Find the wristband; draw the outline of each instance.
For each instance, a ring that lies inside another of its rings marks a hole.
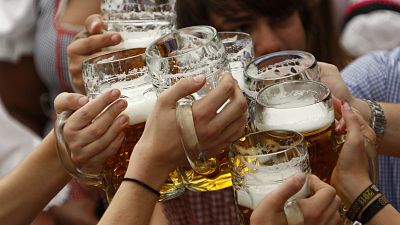
[[[385,196],[382,195],[378,198],[363,211],[359,221],[363,224],[365,224],[369,222],[369,220],[373,218],[376,214],[377,213],[389,203]]]
[[[138,184],[143,187],[149,191],[153,193],[159,197],[161,196],[160,192],[159,192],[142,181],[138,180],[134,178],[131,178],[125,177],[124,176],[123,181],[127,181],[132,182]]]
[[[374,184],[372,184],[369,186],[355,199],[346,215],[350,220],[355,221],[358,219],[359,215],[364,207],[377,195],[380,193],[380,192]]]

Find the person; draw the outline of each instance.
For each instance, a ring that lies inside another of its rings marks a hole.
[[[331,90],[333,94],[339,98],[348,100],[351,105],[360,111],[366,121],[371,121],[371,110],[368,104],[363,99],[377,100],[383,109],[386,120],[386,128],[380,142],[378,147],[379,159],[379,179],[378,186],[397,209],[400,209],[400,191],[399,187],[400,179],[400,175],[396,172],[400,168],[400,164],[398,146],[398,141],[400,137],[398,130],[400,123],[397,118],[399,110],[398,105],[392,103],[400,103],[400,97],[398,87],[400,80],[400,71],[398,67],[400,60],[400,47],[390,51],[379,51],[368,54],[356,60],[342,71],[342,78],[337,68],[331,65],[320,64],[321,70],[321,79]]]
[[[176,120],[175,113],[176,101],[192,92],[198,90],[205,81],[203,74],[191,81],[192,78],[183,79],[174,86],[163,93],[149,119],[150,123],[147,124],[143,135],[135,147],[130,159],[130,163],[125,177],[130,179],[122,183],[109,207],[98,224],[147,224],[153,208],[158,196],[157,192],[170,171],[174,169],[182,156],[182,149],[176,148],[180,141],[172,136],[165,135],[167,131],[171,134],[168,123]],[[368,172],[368,161],[364,146],[364,134],[374,141],[374,133],[362,116],[354,113],[347,101],[343,101],[340,107],[343,121],[338,130],[346,130],[349,138],[345,141],[338,165],[335,168],[332,178],[336,187],[345,198],[346,203],[353,202],[366,186],[372,184]],[[298,201],[305,217],[305,224],[338,224],[339,220],[337,209],[341,200],[334,194],[335,190],[312,175],[310,179],[310,188],[315,192],[314,196]],[[265,225],[270,224],[279,225],[288,223],[282,209],[288,198],[302,187],[305,181],[305,175],[297,175],[290,178],[278,188],[269,194],[255,210],[251,216],[251,225]],[[394,224],[395,220],[399,224],[400,214],[388,203],[371,217],[367,224]],[[324,197],[322,202],[318,202],[316,197],[323,192],[330,192],[330,194]],[[156,120],[161,113],[166,116],[161,123]],[[317,211],[323,212],[316,217],[311,217]],[[165,143],[171,143],[171,139],[174,144],[166,146]],[[324,206],[325,210],[316,210]],[[336,100],[336,108],[339,105]],[[363,210],[368,210],[368,206]],[[175,154],[180,151],[180,154]]]
[[[296,0],[274,1],[194,1],[176,0],[177,26],[182,27],[202,24],[214,26],[220,31],[227,30],[239,30],[252,34],[256,56],[281,50],[289,50],[294,49],[310,51],[319,60],[330,62],[343,67],[351,60],[338,44],[338,36],[331,15],[333,10],[330,1],[315,0],[311,1],[300,1]],[[234,207],[228,207],[234,205],[232,189],[226,189],[222,191],[205,193],[187,192],[182,196],[162,204],[164,211],[171,223],[176,224],[185,224],[197,221],[201,224],[214,223],[234,223],[235,219]],[[67,51],[70,60],[69,69],[73,85],[78,93],[84,93],[81,68],[83,60],[101,49],[117,44],[122,40],[118,33],[103,33],[100,15],[93,15],[88,17],[85,23],[87,37],[78,39],[69,45]],[[217,207],[202,207],[206,204],[210,204],[208,199],[220,203]],[[181,207],[189,202],[193,203],[190,211],[183,207]],[[206,217],[201,213],[207,211]]]
[[[175,168],[178,164],[187,162],[177,132],[175,109],[177,100],[199,89],[205,82],[205,76],[201,75],[194,78],[184,78],[171,88],[161,94],[147,124],[143,135],[132,153],[126,177],[135,178],[149,185],[155,189],[159,189],[170,171]],[[57,158],[57,154],[54,148],[56,144],[54,133],[50,132],[34,152],[15,169],[11,174],[0,180],[0,200],[5,203],[0,206],[0,221],[9,224],[28,224],[56,192],[71,179]],[[69,129],[80,136],[93,137],[92,146],[102,149],[101,157],[105,157],[115,153],[107,149],[118,149],[113,147],[121,144],[122,129],[129,119],[120,114],[128,104],[122,99],[117,100],[121,93],[117,90],[110,90],[91,102],[84,96],[78,94],[68,93],[61,94],[56,98],[55,105],[57,112],[68,110],[76,110],[68,120],[65,126],[75,127],[79,130]],[[148,224],[158,196],[141,185],[129,182],[123,182],[111,204],[98,224]],[[211,106],[210,102],[217,106],[215,99],[221,100],[228,97],[242,97],[239,90],[228,95],[225,91],[227,87],[238,87],[231,75],[223,77],[225,85],[215,92],[215,95],[208,95],[200,101],[194,102],[194,113],[204,112],[204,105]],[[244,120],[238,120],[235,114],[227,113],[203,120],[196,125],[200,134],[207,135],[209,125],[228,120],[232,120],[234,124],[242,125],[246,122],[245,109],[241,103],[232,107],[242,111]],[[323,183],[323,188],[315,190],[315,198],[310,198],[310,202],[305,202],[304,207],[315,205],[314,201],[331,202],[336,204],[324,204],[333,209],[337,208],[340,199],[336,198],[334,189]],[[226,129],[222,129],[227,135],[222,135],[213,142],[217,145],[236,138],[241,135],[241,132],[232,133]],[[75,151],[89,154],[77,158],[86,158],[88,163],[94,165],[98,163],[96,157],[89,157],[93,155],[91,149],[78,147]],[[278,215],[267,216],[267,219],[284,218],[281,212],[277,212]],[[333,212],[338,217],[336,210],[321,210],[324,216]],[[295,187],[300,188],[305,179],[300,177]],[[85,138],[80,138],[81,146],[89,146]],[[45,165],[36,163],[39,161],[46,161]],[[319,216],[313,217],[309,216],[319,222]],[[106,109],[102,114],[98,115],[105,107]],[[274,196],[279,197],[279,190]],[[272,205],[277,204],[273,201],[269,201]],[[95,118],[97,122],[90,122]],[[242,103],[247,102],[242,98]],[[28,186],[30,191],[25,191]],[[218,101],[222,104],[226,101]],[[171,133],[171,127],[175,131]],[[291,186],[292,181],[287,184]],[[312,208],[308,207],[311,213]],[[94,132],[100,130],[104,132]],[[159,141],[164,139],[169,141]]]
[[[371,51],[382,50],[391,50],[399,46],[400,42],[399,32],[400,26],[398,22],[400,19],[400,1],[396,0],[350,0],[347,4],[347,6],[344,11],[345,15],[342,24],[342,30],[340,36],[340,42],[345,49],[353,56],[358,57],[363,55]]]
[[[366,121],[356,109],[352,109],[351,105],[346,100],[342,101],[341,110],[342,119],[340,124],[336,129],[340,131],[347,130],[347,137],[339,156],[338,162],[332,175],[332,183],[343,202],[349,209],[346,216],[354,221],[359,221],[363,224],[400,224],[400,214],[386,199],[382,193],[373,186],[368,171],[368,160],[363,138],[367,137],[373,142],[375,142],[375,134]],[[369,192],[374,189],[377,192]],[[338,106],[336,101],[336,108]]]
[[[43,131],[46,121],[46,116],[43,111],[42,97],[46,95],[47,89],[39,77],[34,64],[33,55],[33,39],[35,22],[37,18],[36,13],[35,1],[31,0],[25,1],[12,1],[12,2],[1,0],[0,17],[2,21],[0,25],[0,95],[3,105],[9,114],[40,137],[43,135]]]
[[[52,105],[56,96],[60,93],[65,91],[69,92],[73,90],[70,84],[68,72],[68,62],[66,54],[66,49],[68,45],[73,39],[76,34],[82,29],[83,23],[87,16],[100,10],[100,1],[96,0],[81,1],[73,0],[40,0],[35,2],[36,15],[35,28],[35,32],[31,35],[33,40],[33,57],[35,66],[39,77],[48,91],[42,100],[46,103],[44,109],[46,115],[44,124],[40,134],[45,134],[52,129],[56,116]],[[71,191],[65,206],[55,208],[51,210],[57,220],[64,220],[69,217],[69,224],[83,224],[85,220],[95,221],[94,219],[100,215],[104,209],[104,202],[102,199],[101,192],[80,184],[73,179],[69,184]]]
[[[285,50],[302,50],[310,52],[315,56],[317,60],[334,64],[342,68],[352,60],[341,47],[338,40],[338,31],[336,28],[333,15],[333,7],[331,1],[312,0],[256,1],[240,0],[230,1],[210,0],[202,1],[176,0],[177,28],[198,25],[210,25],[221,31],[228,31],[239,30],[250,34],[253,40],[256,57],[273,52]]]

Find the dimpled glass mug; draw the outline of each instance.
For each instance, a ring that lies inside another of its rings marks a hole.
[[[153,41],[163,35],[175,30],[175,21],[176,17],[174,8],[175,0],[102,0],[101,7],[102,16],[105,30],[110,31],[119,32],[124,40],[119,45],[111,47],[111,49],[145,48]]]
[[[193,101],[201,98],[214,89],[218,84],[221,77],[224,72],[230,72],[225,49],[215,29],[209,26],[194,26],[180,29],[175,31],[160,38],[151,44],[146,50],[146,59],[149,72],[158,91],[161,92],[167,89],[177,82],[180,78],[195,76],[202,74],[206,74],[206,83],[200,90],[178,101],[177,106],[177,119],[181,132],[181,137],[185,152],[189,162],[192,168],[183,168],[182,173],[185,183],[186,188],[197,191],[211,191],[223,189],[232,185],[227,160],[227,150],[204,151],[199,144],[195,130],[191,109],[191,105]]]
[[[100,168],[95,171],[88,171],[83,168],[79,168],[72,162],[70,150],[64,141],[62,129],[68,114],[64,112],[58,116],[56,127],[56,133],[58,141],[58,151],[61,157],[62,162],[69,172],[80,181],[87,184],[97,186],[101,188],[106,192],[108,200],[110,201],[121,183],[127,169],[131,152],[144,131],[146,120],[154,106],[156,101],[156,94],[147,71],[144,53],[145,49],[138,49],[121,50],[94,57],[85,61],[83,67],[83,78],[87,95],[89,99],[93,99],[97,96],[112,88],[118,88],[121,92],[121,98],[124,98],[128,103],[128,107],[121,113],[129,116],[129,124],[124,128],[125,138],[117,153],[107,159],[104,165],[100,165]],[[162,187],[160,200],[167,200],[175,197],[183,193],[184,189],[183,183],[179,172],[176,170],[171,172],[169,178]]]
[[[302,135],[294,131],[286,130],[272,130],[260,132],[251,133],[236,141],[231,144],[229,155],[229,163],[232,176],[235,201],[239,212],[238,219],[240,224],[245,225],[250,225],[250,217],[253,211],[266,195],[275,189],[289,177],[298,173],[304,173],[307,177],[311,170],[310,167],[306,144]],[[300,224],[304,224],[304,219],[296,200],[305,198],[310,194],[308,179],[307,178],[303,188],[289,199],[285,205],[285,212],[289,225]]]

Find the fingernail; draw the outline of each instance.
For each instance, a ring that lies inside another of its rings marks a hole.
[[[347,111],[352,111],[351,108],[350,104],[346,101],[348,100],[345,100],[343,104],[344,109]]]
[[[129,119],[128,116],[122,115],[119,120],[120,124],[123,125],[127,123]]]
[[[125,109],[127,106],[127,102],[124,100],[119,100],[118,103],[117,103],[120,109]]]
[[[296,173],[294,176],[298,181],[303,182],[306,178],[305,174],[303,173]]]
[[[199,74],[201,75],[198,75],[194,77],[193,76],[193,80],[197,83],[200,83],[204,81],[205,77],[205,75],[203,74]]]
[[[119,36],[118,34],[115,34],[111,36],[111,40],[115,43],[119,42],[120,37]]]
[[[93,31],[95,28],[99,23],[99,21],[95,21],[95,23],[94,21],[90,27],[90,32],[94,32]]]
[[[112,97],[119,97],[120,93],[120,91],[116,89],[113,89],[111,92]]]
[[[88,98],[85,96],[83,96],[78,99],[78,104],[81,106],[85,105],[88,101]]]

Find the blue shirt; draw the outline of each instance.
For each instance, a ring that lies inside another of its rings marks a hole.
[[[370,53],[356,60],[342,71],[343,78],[354,96],[359,98],[394,103],[400,103],[400,47],[390,51],[382,51]],[[379,180],[378,184],[379,188],[389,200],[396,209],[400,210],[400,158],[385,156],[379,156]],[[400,118],[400,111],[399,113],[399,120]]]

